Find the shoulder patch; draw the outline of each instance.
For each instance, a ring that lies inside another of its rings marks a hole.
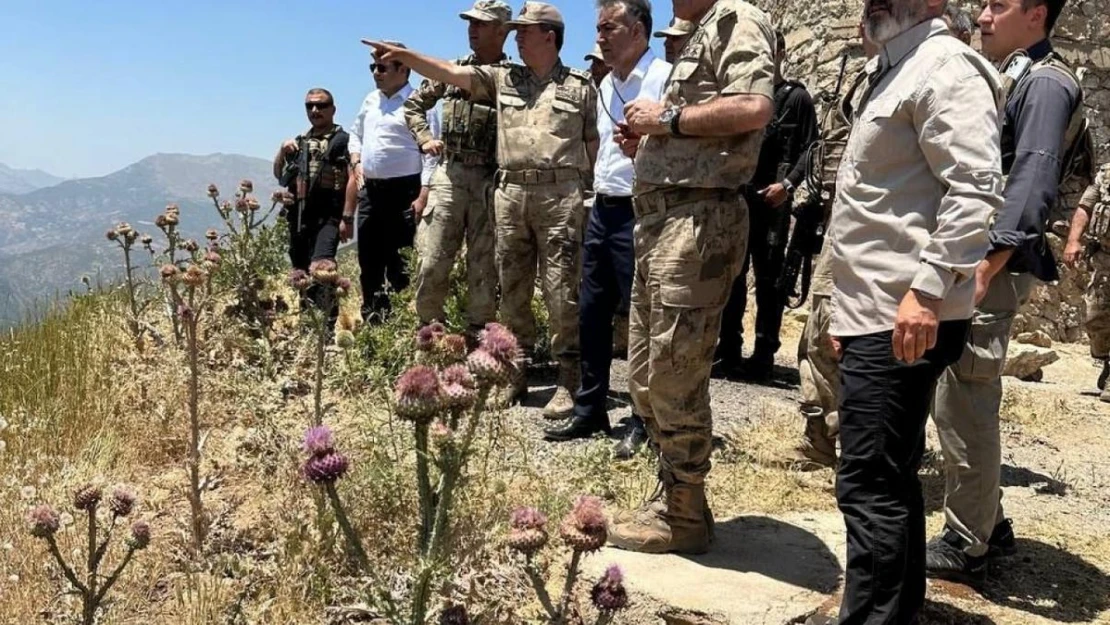
[[[582,70],[575,68],[568,68],[570,75],[584,81],[590,81],[590,75],[586,72]]]

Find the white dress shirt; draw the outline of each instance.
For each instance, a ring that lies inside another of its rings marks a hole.
[[[624,105],[637,98],[657,102],[663,99],[664,87],[671,71],[671,64],[657,58],[649,48],[642,56],[625,81],[617,79],[615,72],[610,72],[599,86],[600,96],[597,101],[597,121],[600,140],[594,171],[594,189],[596,193],[612,196],[632,196],[634,167],[632,159],[622,154],[618,145],[614,142],[615,126],[614,120],[624,121]]]
[[[414,89],[407,84],[391,97],[387,97],[379,90],[371,91],[364,100],[350,129],[349,152],[361,154],[361,162],[365,179],[389,179],[420,174],[422,185],[427,186],[438,161],[437,157],[422,154],[405,120],[403,104]],[[440,120],[438,110],[428,111],[428,122],[435,137],[440,137]]]

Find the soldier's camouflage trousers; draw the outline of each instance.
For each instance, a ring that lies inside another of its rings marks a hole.
[[[579,316],[578,297],[584,213],[584,206],[580,181],[572,180],[549,183],[521,184],[502,182],[497,186],[494,196],[497,264],[501,285],[501,321],[513,331],[526,352],[534,347],[536,340],[536,326],[531,304],[538,269],[550,324],[552,353],[561,365],[577,371],[579,354]]]
[[[710,468],[712,422],[709,398],[709,381],[713,355],[720,327],[722,311],[745,254],[748,226],[748,209],[742,198],[731,190],[673,189],[651,192],[637,197],[634,202],[637,220],[635,232],[636,265],[632,293],[629,352],[630,389],[637,414],[643,417],[651,439],[659,445],[661,470],[672,475],[681,483],[701,484]]]
[[[933,416],[937,428],[946,474],[945,506],[946,524],[970,543],[965,550],[971,556],[981,556],[988,550],[987,542],[996,524],[1004,518],[1001,505],[1000,476],[1001,449],[999,415],[1002,396],[1001,377],[1015,315],[1029,297],[1033,279],[1029,274],[1016,275],[1003,271],[994,277],[982,301],[974,311],[969,335],[961,359],[946,369],[939,378],[934,397]]]
[[[444,319],[444,305],[450,289],[449,277],[457,255],[465,240],[466,247],[467,293],[467,321],[471,330],[481,329],[486,323],[495,320],[497,281],[494,252],[495,245],[492,217],[493,170],[487,167],[449,162],[437,168],[431,180],[428,204],[419,223],[416,237],[419,260],[416,281],[415,304],[417,313],[423,323]]]
[[[1090,348],[1092,356],[1099,359],[1106,359],[1110,354],[1110,253],[1101,250],[1096,252],[1091,256],[1090,261],[1092,271],[1089,284],[1085,294],[1086,314],[1086,328],[1090,343]]]
[[[825,435],[834,450],[838,421],[838,401],[840,389],[838,360],[828,331],[831,319],[831,296],[816,294],[812,295],[810,315],[806,321],[798,347],[798,361],[801,391],[801,412],[807,417],[823,417],[825,422]],[[807,436],[817,434],[806,428]]]

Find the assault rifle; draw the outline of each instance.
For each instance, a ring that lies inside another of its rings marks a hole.
[[[823,137],[810,144],[803,156],[805,160],[805,182],[807,193],[805,201],[795,206],[792,212],[794,223],[786,251],[783,267],[776,285],[788,309],[796,309],[804,305],[809,293],[812,275],[813,257],[819,254],[823,245],[826,228],[825,201],[822,195],[822,184],[821,173],[825,155]],[[826,99],[827,106],[836,106],[843,83],[848,57],[847,52],[841,56],[839,74],[833,94]],[[825,129],[821,129],[821,138]]]

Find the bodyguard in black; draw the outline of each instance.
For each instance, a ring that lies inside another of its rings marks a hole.
[[[308,272],[315,261],[336,259],[339,241],[339,229],[349,174],[348,133],[333,122],[336,109],[331,92],[317,88],[306,93],[305,110],[312,127],[306,133],[284,142],[274,159],[273,173],[297,201],[287,209],[290,260],[293,268]],[[319,303],[319,293],[312,288],[301,298],[301,309],[306,310],[311,301]],[[338,306],[333,301],[330,305],[329,315],[333,324],[338,315]]]
[[[742,271],[734,283],[724,311],[716,356],[719,371],[727,374],[735,371],[741,363],[743,323],[747,302],[747,277],[750,268],[755,271],[757,313],[755,327],[756,340],[753,354],[744,367],[745,376],[754,379],[769,379],[775,354],[781,345],[779,337],[786,298],[775,288],[785,259],[785,250],[788,240],[793,192],[804,179],[804,156],[808,147],[818,137],[818,124],[813,102],[805,87],[798,82],[783,80],[781,68],[786,52],[785,41],[781,32],[776,32],[774,117],[766,129],[756,170],[751,182],[742,189],[750,211],[748,252]]]

